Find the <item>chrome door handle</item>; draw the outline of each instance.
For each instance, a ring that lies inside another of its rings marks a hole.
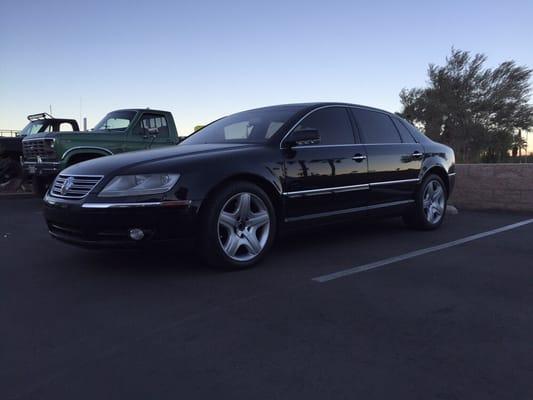
[[[368,156],[360,154],[356,154],[356,155],[352,157],[353,160],[357,162],[360,162],[368,158],[366,157]]]
[[[421,159],[423,157],[423,153],[422,153],[418,151],[414,151],[412,154],[412,158],[415,159]]]

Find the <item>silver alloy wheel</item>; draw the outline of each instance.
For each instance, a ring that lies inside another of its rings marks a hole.
[[[435,180],[430,180],[425,188],[423,196],[423,207],[424,213],[426,220],[432,224],[438,223],[442,218],[444,214],[445,204],[445,192],[443,187],[439,181]]]
[[[233,195],[224,205],[219,215],[218,222],[218,236],[221,247],[227,256],[236,261],[249,261],[256,257],[263,249],[268,241],[270,228],[270,217],[266,205],[257,195],[246,192]]]

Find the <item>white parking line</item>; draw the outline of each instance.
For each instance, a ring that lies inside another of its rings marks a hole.
[[[430,253],[466,243],[479,239],[505,232],[519,227],[533,223],[533,219],[529,219],[520,222],[466,237],[439,245],[434,246],[414,251],[397,256],[366,264],[343,270],[328,274],[313,278],[312,280],[320,283],[324,283],[333,280],[351,275],[385,266],[394,263],[402,261]]]

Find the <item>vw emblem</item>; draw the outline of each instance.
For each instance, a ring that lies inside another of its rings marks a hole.
[[[60,192],[62,195],[66,195],[73,185],[74,183],[74,178],[72,177],[68,177],[63,183],[61,187]]]

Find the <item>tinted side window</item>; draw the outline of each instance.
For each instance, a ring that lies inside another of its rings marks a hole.
[[[148,134],[156,134],[160,137],[168,137],[169,131],[166,119],[163,115],[155,114],[144,114],[141,119],[139,127],[135,132],[141,135]]]
[[[356,120],[359,129],[364,139],[365,143],[402,143],[401,138],[390,117],[383,113],[363,109],[353,108],[351,110]]]
[[[406,127],[402,124],[400,120],[393,118],[393,121],[400,134],[403,141],[403,142],[408,143],[416,143],[415,139],[413,137]]]
[[[303,129],[317,129],[321,137],[321,144],[324,145],[347,144],[354,144],[354,138],[352,128],[346,108],[338,107],[330,107],[315,111],[303,120],[295,129],[295,131]]]
[[[401,120],[400,122],[409,130],[413,137],[417,138],[419,140],[426,135],[423,133],[412,125],[412,124],[405,120]]]

